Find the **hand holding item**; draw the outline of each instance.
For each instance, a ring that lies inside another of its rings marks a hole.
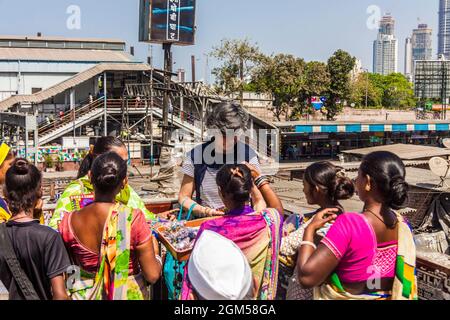
[[[225,215],[224,211],[219,210],[210,208],[205,208],[205,215],[208,217],[212,217],[221,216]]]
[[[337,218],[337,214],[340,210],[336,208],[328,208],[323,210],[316,214],[311,222],[308,226],[307,229],[313,230],[316,231],[322,228],[328,223],[332,223]]]
[[[165,219],[171,221],[175,221],[177,218],[176,214],[178,213],[179,209],[175,209],[168,211],[158,214],[157,215],[158,218]]]

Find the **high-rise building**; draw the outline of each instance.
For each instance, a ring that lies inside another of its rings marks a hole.
[[[385,14],[380,21],[379,31],[381,34],[390,35],[394,35],[395,33],[395,21],[391,15],[389,14]]]
[[[394,34],[395,30],[395,21],[392,16],[388,14],[381,19],[380,24],[379,32],[377,38],[374,42],[373,47],[373,72],[379,74],[386,75],[397,72],[398,68],[398,42]]]
[[[413,70],[414,66],[413,55],[412,40],[409,36],[407,39],[406,37],[405,48],[405,58],[404,73],[406,77],[410,80],[412,80],[413,76]]]
[[[432,60],[432,29],[428,28],[428,24],[419,24],[417,29],[414,29],[411,40],[412,42],[412,51],[413,61],[422,60]]]
[[[450,0],[440,0],[439,11],[439,21],[438,44],[438,56],[444,55],[448,60],[450,57]]]
[[[411,37],[406,39],[405,48],[405,74],[411,81],[414,76],[415,61],[430,60],[432,59],[432,29],[428,28],[428,24],[419,24],[418,28],[414,29]]]

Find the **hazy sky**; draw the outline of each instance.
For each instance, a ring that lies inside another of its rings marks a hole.
[[[224,38],[248,38],[257,43],[265,53],[290,53],[311,60],[325,61],[334,51],[340,48],[348,51],[353,55],[362,60],[364,67],[372,69],[372,44],[377,34],[377,30],[371,29],[372,13],[366,13],[369,7],[375,6],[383,13],[390,12],[396,20],[396,35],[399,40],[399,71],[403,72],[405,38],[411,34],[413,28],[417,26],[419,17],[421,23],[428,23],[433,29],[433,54],[436,55],[439,0],[273,0],[197,0],[197,22],[198,30],[195,46],[174,48],[175,69],[182,67],[190,71],[190,57],[193,53],[198,59],[197,72],[198,78],[204,78],[206,67],[204,54],[208,52]],[[0,0],[0,34],[33,35],[39,31],[46,35],[55,35],[71,37],[105,37],[120,38],[126,40],[128,46],[132,45],[136,46],[136,56],[144,61],[149,51],[148,44],[138,44],[138,20],[139,0]],[[66,23],[69,16],[66,12],[69,5],[77,5],[81,10],[81,28],[73,30],[67,28]],[[160,67],[162,63],[161,46],[155,44],[153,48],[155,65]],[[214,61],[210,61],[210,68],[214,65]]]

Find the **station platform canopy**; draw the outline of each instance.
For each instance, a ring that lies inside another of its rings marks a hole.
[[[305,122],[301,121],[285,122],[275,122],[274,125],[278,128],[283,130],[290,129],[291,132],[300,133],[350,133],[373,132],[401,132],[424,131],[450,131],[450,121],[422,121],[418,120],[416,121],[398,121],[376,122],[325,122]]]

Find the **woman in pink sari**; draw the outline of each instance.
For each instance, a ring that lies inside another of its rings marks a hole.
[[[221,168],[217,175],[216,181],[219,188],[219,193],[228,210],[224,217],[208,221],[202,225],[197,238],[206,230],[213,231],[234,242],[242,251],[246,257],[251,267],[254,287],[252,289],[251,298],[259,300],[274,300],[277,289],[279,248],[281,239],[281,230],[283,209],[279,199],[270,187],[268,179],[260,174],[249,165],[242,164],[240,165],[226,165]],[[181,297],[182,301],[198,298],[189,280],[189,271],[186,267]],[[261,200],[262,197],[268,206],[275,209],[255,208],[250,207],[250,201]]]
[[[417,300],[417,283],[415,267],[416,260],[413,236],[406,220],[396,211],[406,204],[408,197],[408,185],[405,179],[406,169],[400,158],[391,152],[380,151],[366,155],[362,160],[355,183],[359,198],[365,203],[362,213],[346,213],[336,216],[337,209],[327,209],[317,214],[306,229],[299,249],[297,264],[299,282],[306,288],[314,288],[314,300]],[[313,243],[316,232],[327,223],[335,221],[319,245]]]

